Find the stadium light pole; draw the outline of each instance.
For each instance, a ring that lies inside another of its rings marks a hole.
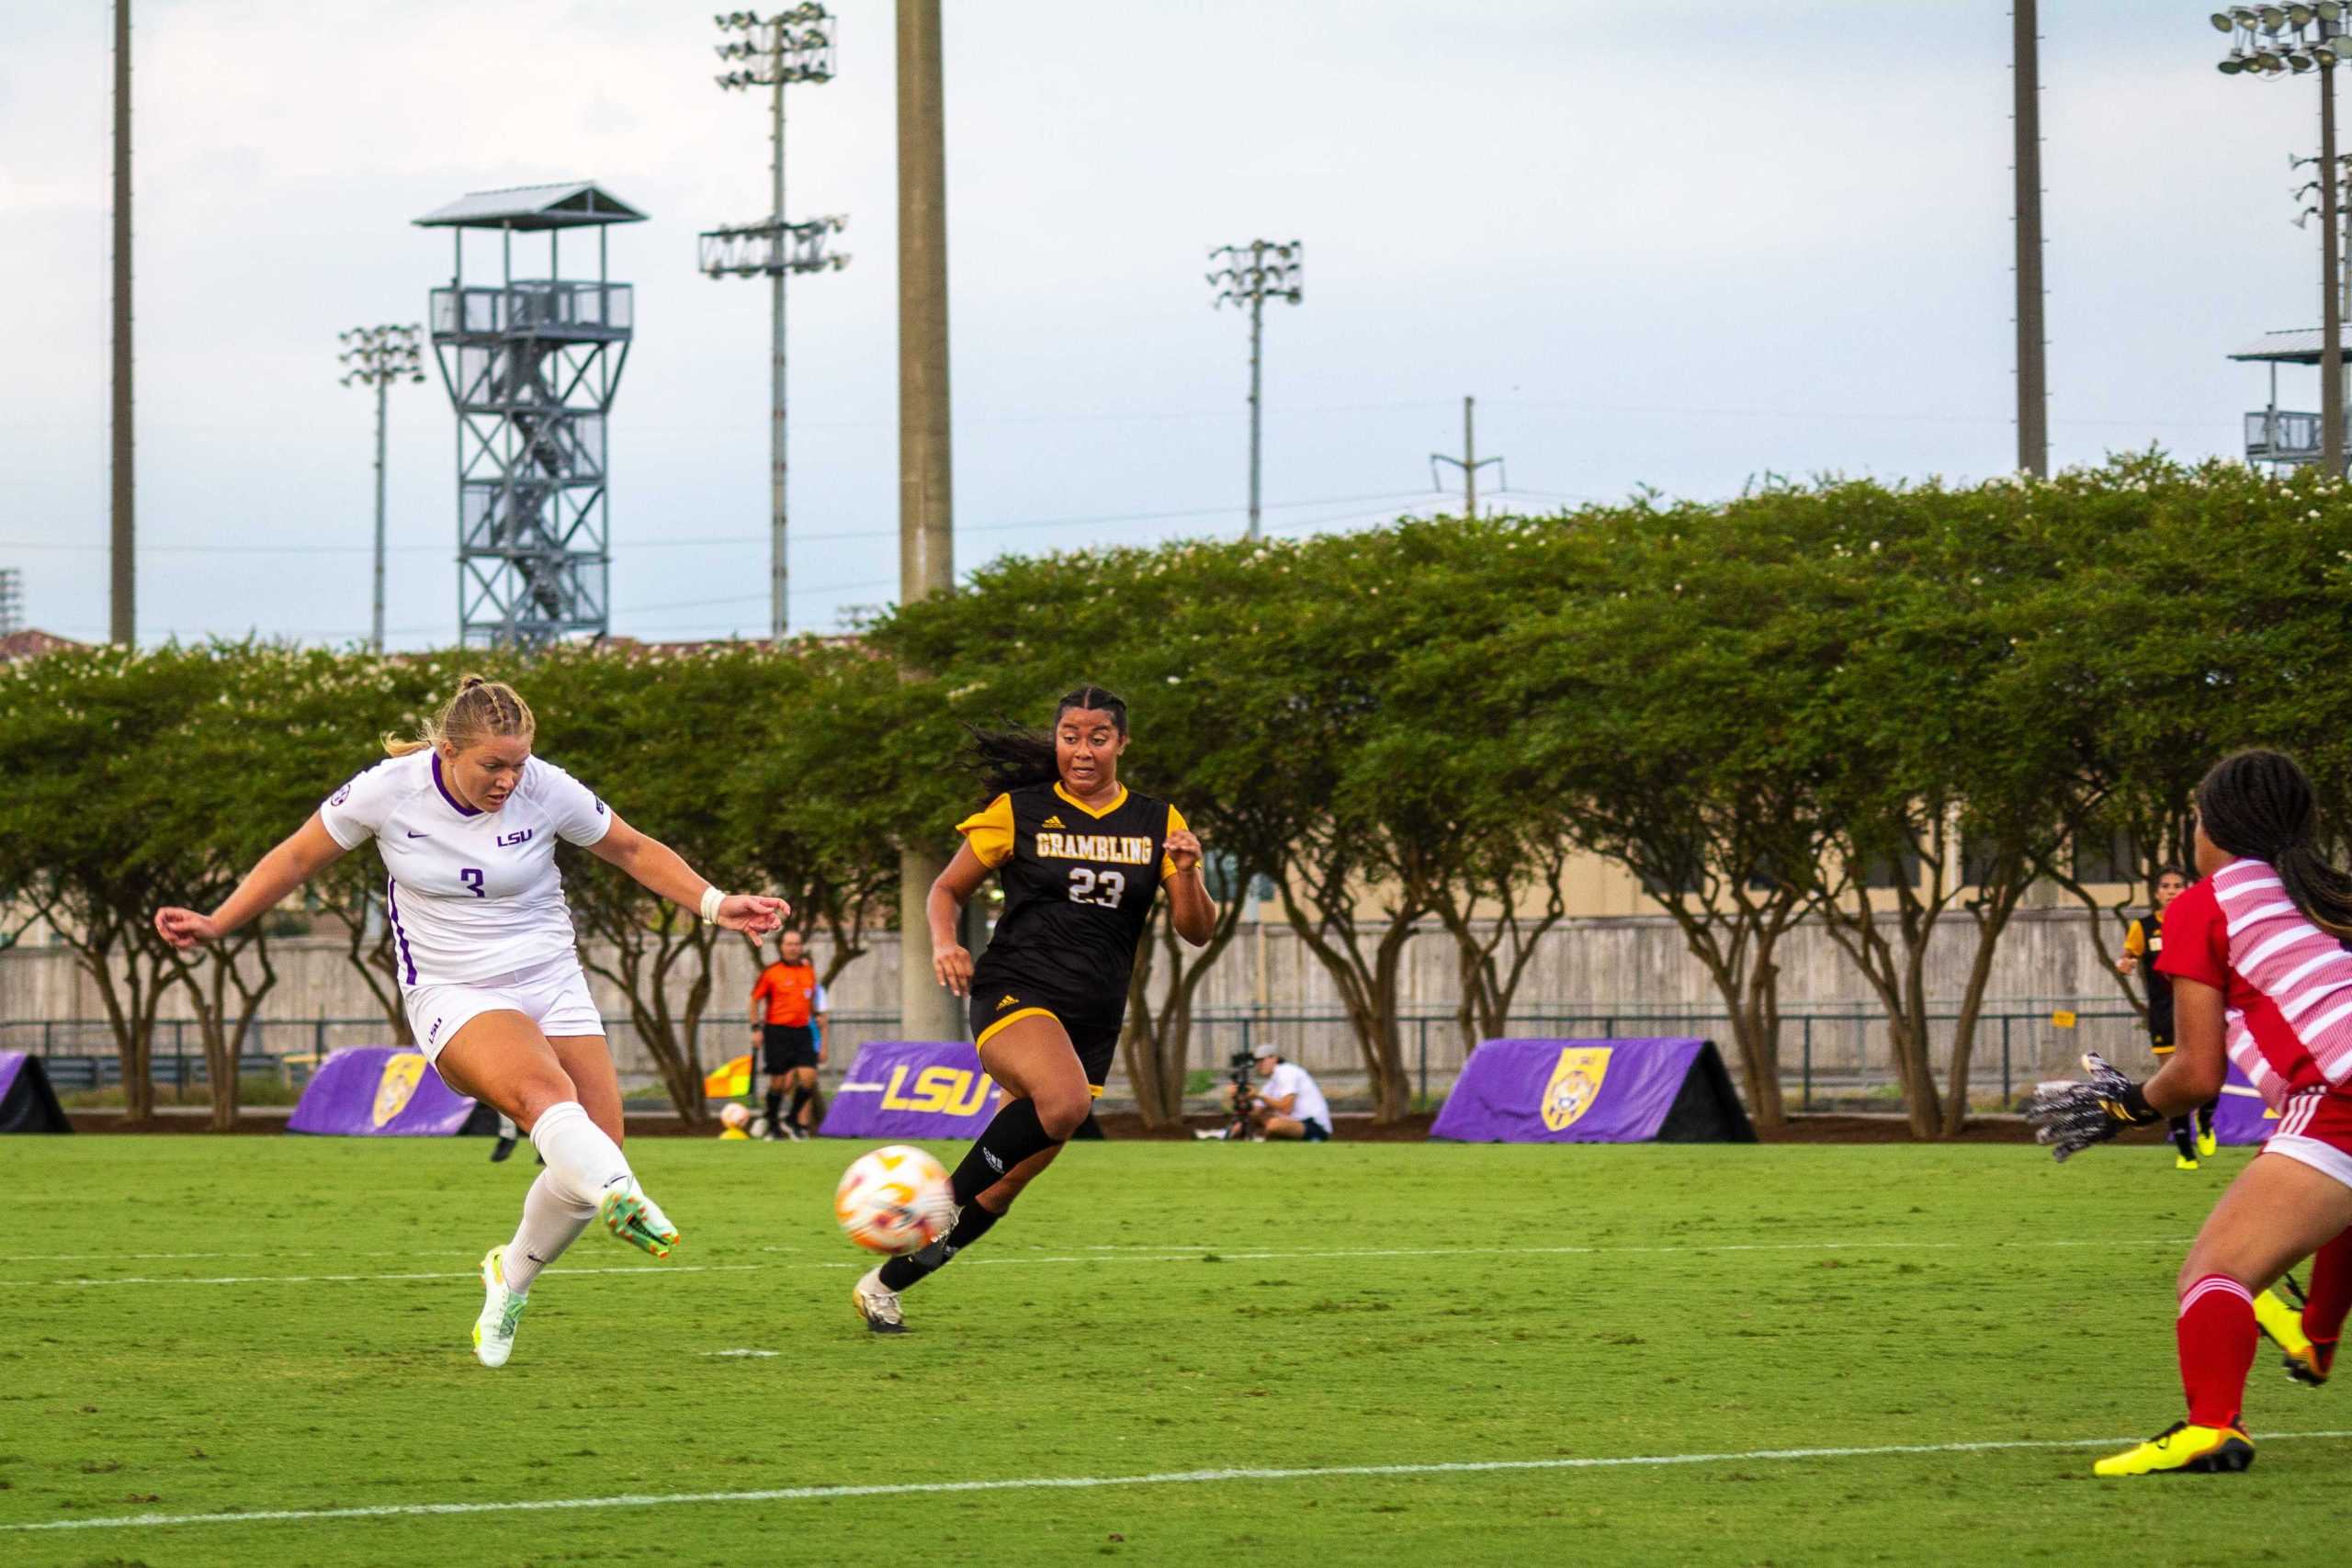
[[[130,0],[116,0],[114,20],[111,248],[112,255],[110,430],[110,549],[109,640],[126,648],[136,644],[135,461],[133,378]]]
[[[786,280],[789,273],[838,270],[847,265],[848,255],[825,253],[825,239],[845,227],[846,219],[836,215],[796,226],[786,220],[785,187],[785,88],[793,84],[820,84],[831,80],[834,17],[813,0],[765,18],[743,10],[714,17],[720,32],[744,35],[714,47],[731,68],[715,80],[726,91],[767,87],[771,96],[771,213],[764,221],[707,231],[700,236],[701,268],[709,277],[765,276],[771,282],[771,637],[782,640],[788,620]]]
[[[2048,408],[2041,154],[2038,10],[2037,0],[2013,0],[2013,71],[2014,196],[2018,462],[2019,471],[2046,478],[2049,470]]]
[[[345,367],[341,385],[371,385],[375,393],[375,506],[370,648],[379,655],[385,649],[386,456],[387,388],[395,381],[423,382],[420,325],[380,324],[347,330],[338,334],[344,347],[337,359]]]
[[[2217,66],[2223,74],[2261,80],[2317,72],[2320,88],[2323,327],[2321,351],[2322,399],[2322,464],[2336,478],[2345,475],[2345,395],[2341,338],[2343,311],[2337,283],[2340,243],[2337,182],[2327,174],[2337,166],[2333,72],[2339,63],[2352,61],[2352,37],[2346,34],[2346,6],[2338,0],[2316,0],[2315,4],[2231,7],[2210,14],[2211,27],[2230,36],[2232,48]]]
[[[1276,299],[1296,305],[1303,301],[1303,242],[1280,243],[1255,240],[1246,245],[1221,247],[1209,252],[1209,260],[1224,264],[1206,276],[1216,290],[1213,309],[1230,303],[1248,307],[1250,321],[1250,446],[1248,538],[1261,537],[1261,405],[1262,314],[1266,299]]]

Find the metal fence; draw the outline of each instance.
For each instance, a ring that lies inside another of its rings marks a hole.
[[[1979,1015],[1973,1060],[1971,1100],[1981,1109],[2007,1108],[2036,1080],[2072,1074],[2082,1051],[2096,1049],[2128,1068],[2145,1065],[2146,1035],[2138,1013],[2111,1002],[2071,1006],[2065,1000],[2004,1003]],[[1896,1108],[1901,1099],[1884,1016],[1873,1009],[1846,1008],[1793,1010],[1781,1019],[1783,1098],[1795,1110]],[[1195,1015],[1188,1065],[1197,1083],[1212,1089],[1233,1055],[1270,1044],[1316,1075],[1329,1095],[1341,1105],[1369,1097],[1369,1077],[1344,1013],[1263,1010]],[[1603,1038],[1698,1034],[1722,1043],[1737,1081],[1727,1014],[1720,1010],[1629,1004],[1611,1007],[1535,1006],[1517,1010],[1508,1031],[1515,1036]],[[385,1043],[391,1038],[383,1018],[256,1021],[248,1034],[240,1073],[273,1075],[298,1088],[319,1060],[344,1046]],[[28,1050],[48,1059],[51,1077],[63,1090],[102,1089],[120,1083],[113,1031],[105,1020],[0,1021],[0,1050]],[[1467,1053],[1455,1012],[1423,1010],[1399,1017],[1404,1055],[1419,1099],[1427,1104],[1451,1089]],[[184,1093],[208,1082],[200,1037],[194,1020],[158,1020],[150,1072],[156,1086]],[[836,1081],[864,1042],[899,1037],[897,1014],[837,1012],[831,1016],[826,1078]],[[625,1092],[659,1097],[661,1080],[632,1024],[616,1019],[606,1025]],[[735,1021],[705,1020],[697,1052],[707,1069],[742,1053],[746,1035]],[[1939,1077],[1948,1072],[1957,1009],[1931,1010],[1929,1058]],[[1123,1069],[1114,1068],[1109,1100],[1126,1097]]]

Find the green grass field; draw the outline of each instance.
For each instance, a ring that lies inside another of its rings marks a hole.
[[[2352,1388],[2301,1391],[2260,1360],[2247,1406],[2261,1460],[2245,1476],[2094,1483],[2088,1462],[2107,1441],[2145,1436],[2177,1415],[2170,1282],[2185,1242],[2243,1154],[2183,1176],[2158,1149],[2099,1150],[2063,1169],[2026,1147],[1584,1148],[1080,1145],[983,1245],[908,1298],[909,1337],[869,1337],[846,1303],[858,1258],[833,1229],[827,1199],[854,1146],[642,1141],[636,1164],[687,1236],[673,1265],[655,1265],[594,1232],[539,1282],[512,1365],[491,1373],[470,1359],[475,1260],[510,1230],[530,1159],[490,1167],[483,1142],[88,1137],[9,1140],[0,1154],[16,1215],[0,1269],[0,1562],[197,1564],[1197,1562],[1253,1556],[1326,1562],[2337,1562],[2352,1520]],[[1384,1468],[1403,1472],[1200,1479],[1187,1472]],[[861,1496],[825,1488],[1035,1483]],[[217,1520],[225,1516],[353,1508],[371,1516]]]

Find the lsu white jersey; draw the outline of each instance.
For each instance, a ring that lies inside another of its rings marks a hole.
[[[527,761],[517,785],[499,810],[489,813],[462,804],[445,784],[436,750],[430,748],[379,762],[356,775],[322,804],[318,814],[328,833],[348,852],[373,836],[389,875],[385,895],[401,987],[481,980],[576,953],[575,936],[554,857],[558,840],[586,847],[604,838],[613,820],[604,803],[563,770],[535,756]]]

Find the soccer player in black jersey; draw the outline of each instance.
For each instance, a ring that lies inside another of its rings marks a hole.
[[[2164,949],[2163,923],[2165,908],[2188,886],[2187,878],[2177,867],[2162,866],[2154,886],[2151,914],[2130,924],[2117,970],[2128,977],[2145,964],[2148,1006],[2147,1020],[2152,1052],[2161,1068],[2173,1055],[2176,1043],[2174,1005],[2170,980],[2157,966]],[[2218,1147],[2215,1122],[2219,1099],[2170,1120],[2170,1133],[2177,1150],[2177,1169],[2199,1170],[2199,1156],[2211,1156]]]
[[[985,1235],[1082,1123],[1105,1083],[1121,1032],[1134,959],[1159,889],[1166,886],[1174,930],[1194,947],[1209,941],[1217,914],[1201,874],[1201,845],[1173,805],[1131,792],[1117,781],[1117,763],[1129,740],[1125,703],[1090,684],[1060,698],[1052,734],[975,732],[988,805],[957,825],[965,842],[930,890],[927,908],[938,981],[967,998],[982,1064],[1008,1099],[951,1177],[958,1215],[948,1235],[918,1253],[889,1260],[857,1281],[853,1302],[873,1332],[904,1332],[899,1295]],[[1001,878],[1005,904],[989,942],[977,962],[956,939],[958,916],[993,871]]]

